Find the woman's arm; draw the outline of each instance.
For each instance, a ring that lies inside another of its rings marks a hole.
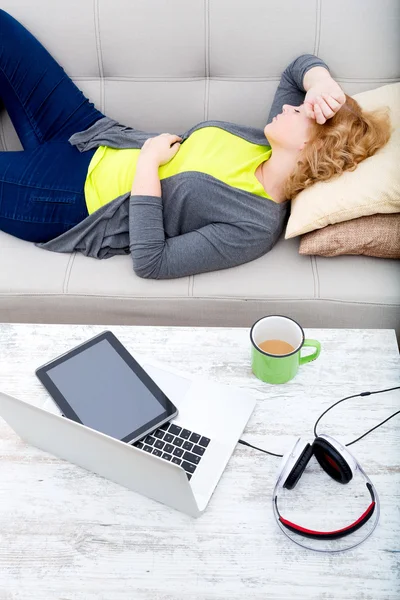
[[[326,72],[330,77],[329,69],[325,62],[317,56],[310,54],[305,54],[300,56],[291,63],[288,66],[282,74],[280,82],[275,94],[267,122],[270,123],[274,117],[281,112],[284,103],[297,106],[303,103],[307,89],[304,88],[305,76],[312,71],[315,71],[306,80],[316,78],[317,68],[319,73]]]
[[[139,195],[162,196],[161,190],[161,186],[158,171],[159,168],[158,161],[148,156],[139,155],[136,166],[136,170],[131,192],[131,196]]]
[[[163,224],[163,212],[162,199],[154,196],[132,196],[130,200],[129,215],[129,229],[130,251],[134,273],[139,277],[149,279],[172,279],[234,267],[258,258],[270,250],[276,242],[283,228],[278,226],[275,231],[247,222],[223,223],[224,222],[211,223],[189,232],[172,237],[166,237]]]
[[[282,226],[278,227],[279,222],[271,224],[271,231],[256,224],[247,222],[223,223],[211,223],[188,233],[169,238],[165,236],[163,213],[163,202],[158,171],[158,162],[150,157],[143,157],[143,161],[138,162],[129,205],[129,247],[134,271],[140,278],[165,279],[176,278],[233,267],[255,259],[271,249],[278,239]]]
[[[326,120],[334,116],[346,102],[346,96],[340,85],[332,78],[327,70],[321,67],[313,67],[304,75],[303,83],[306,93],[304,101],[307,116],[315,119],[318,124],[324,124]]]
[[[328,70],[323,67],[317,66],[308,70],[305,74],[303,78],[303,86],[306,92],[313,86],[318,84],[322,81],[328,79],[332,79],[330,74]]]

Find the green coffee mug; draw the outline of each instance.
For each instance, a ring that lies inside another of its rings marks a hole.
[[[262,381],[273,384],[279,384],[287,382],[294,378],[300,365],[313,361],[319,356],[321,349],[320,343],[316,340],[306,339],[302,327],[291,318],[279,315],[272,315],[261,318],[253,324],[250,331],[251,349],[251,360],[252,372]],[[288,343],[294,350],[284,354],[275,354],[267,352],[258,346],[267,340],[277,340]],[[314,347],[316,351],[306,356],[301,356],[302,347]]]

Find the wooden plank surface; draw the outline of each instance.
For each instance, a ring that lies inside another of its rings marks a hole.
[[[375,484],[381,499],[381,518],[376,530],[364,544],[345,553],[323,554],[302,549],[281,534],[271,510],[271,495],[281,460],[238,445],[203,516],[195,520],[26,444],[0,418],[0,600],[9,600],[243,600],[343,600],[392,600],[400,597],[400,417],[395,418],[350,448]],[[257,397],[257,405],[242,437],[249,442],[281,454],[289,450],[299,435],[313,441],[313,423],[321,412],[336,400],[351,394],[400,385],[400,360],[393,330],[351,330],[305,329],[306,337],[320,340],[322,347],[320,359],[302,367],[293,381],[276,387],[261,382],[251,373],[249,328],[138,327],[77,325],[0,324],[0,375],[1,391],[41,406],[49,396],[34,374],[36,368],[106,329],[111,329],[132,354],[151,357],[175,368],[245,388]],[[345,487],[329,479],[313,458],[299,483],[286,499],[284,506],[301,524],[323,527],[326,523],[341,526],[360,514],[369,502],[360,482]],[[327,433],[347,443],[400,408],[400,391],[349,400],[330,412],[319,427],[318,433]]]

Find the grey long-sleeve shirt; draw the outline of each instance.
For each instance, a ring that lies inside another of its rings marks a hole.
[[[246,191],[228,185],[220,180],[205,173],[188,171],[161,180],[161,196],[123,194],[101,207],[68,231],[48,242],[34,244],[46,250],[61,252],[80,251],[85,255],[101,259],[120,254],[131,254],[134,272],[140,277],[159,279],[175,278],[237,266],[260,257],[275,245],[283,229],[288,214],[289,200],[280,204]],[[147,139],[159,134],[146,132],[125,126],[105,116],[89,128],[70,137],[68,141],[82,153],[103,144],[114,148],[141,148]],[[292,62],[283,73],[273,101],[267,124],[280,112],[284,103],[299,105],[304,101],[303,79],[306,72],[316,66],[328,67],[319,57],[305,53]],[[181,135],[182,143],[197,129],[209,126],[219,127],[254,144],[270,146],[262,129],[221,121],[202,121]]]

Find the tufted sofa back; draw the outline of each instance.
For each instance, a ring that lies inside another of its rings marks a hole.
[[[303,53],[317,54],[328,64],[334,77],[349,95],[400,80],[400,4],[398,0],[257,0],[51,0],[0,0],[0,7],[9,12],[35,35],[61,65],[76,84],[101,112],[125,124],[142,130],[174,132],[184,131],[200,121],[211,119],[226,120],[261,128],[265,126],[274,94],[283,70],[297,56]],[[5,150],[18,150],[22,147],[7,114],[1,111],[1,144]]]

